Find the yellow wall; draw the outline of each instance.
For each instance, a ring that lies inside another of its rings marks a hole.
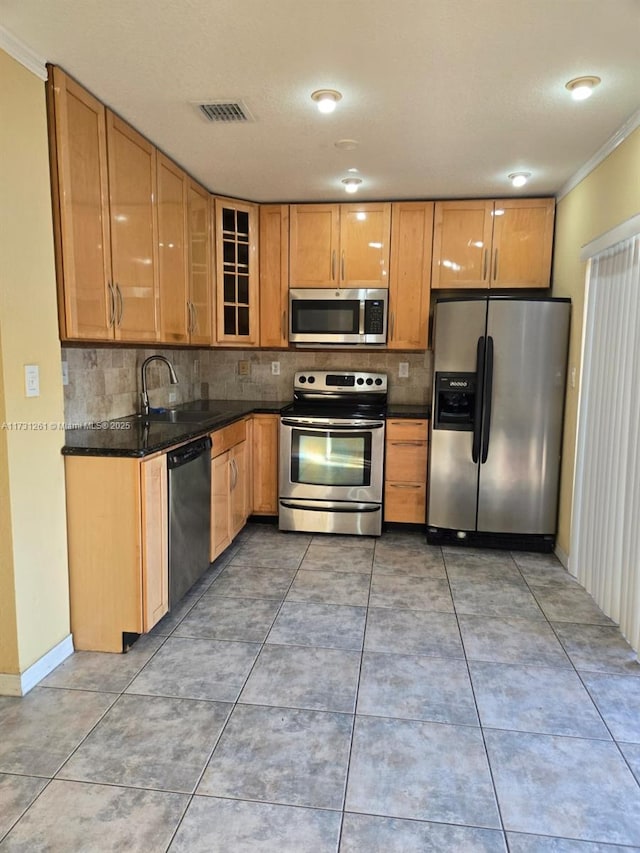
[[[579,258],[581,247],[640,211],[640,127],[622,143],[592,172],[558,203],[556,215],[556,230],[554,254],[553,296],[570,296],[573,302],[569,368],[576,367],[576,387],[567,390],[562,474],[561,479],[558,544],[564,553],[569,555],[577,414],[586,266]]]
[[[3,424],[58,424],[64,421],[60,349],[58,334],[44,82],[0,50],[0,369],[0,414]],[[0,596],[0,673],[16,674],[24,671],[69,634],[69,607],[63,458],[60,453],[65,433],[52,429],[5,429],[0,429],[0,482],[2,505],[0,512]],[[26,398],[24,387],[24,364],[38,364],[40,369],[40,397]]]

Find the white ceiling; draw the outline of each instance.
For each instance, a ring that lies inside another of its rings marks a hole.
[[[347,200],[339,180],[356,167],[363,182],[358,199],[469,197],[554,194],[640,107],[640,0],[108,0],[0,0],[0,24],[45,60],[60,65],[214,192],[259,201]],[[255,118],[253,124],[206,123],[192,102],[242,98]],[[572,102],[564,87],[568,79],[593,74],[603,79],[590,101]],[[335,88],[344,95],[334,114],[321,116],[309,96],[318,88]],[[517,170],[531,171],[532,179],[524,190],[514,191],[505,176]],[[339,151],[333,143],[346,137],[360,142],[355,151]]]

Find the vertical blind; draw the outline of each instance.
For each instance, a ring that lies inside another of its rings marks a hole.
[[[637,653],[640,649],[640,236],[636,234],[599,253],[591,260],[588,278],[581,395],[579,411],[571,552],[571,568],[604,612],[620,625],[620,629]]]

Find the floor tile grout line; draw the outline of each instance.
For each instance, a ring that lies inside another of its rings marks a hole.
[[[373,582],[373,565],[375,561],[375,552],[379,539],[374,544],[371,555],[371,573],[369,577],[369,586],[366,609],[365,620],[362,635],[362,644],[360,652],[360,659],[354,697],[351,733],[345,771],[344,784],[340,822],[336,850],[339,851],[342,845],[342,840],[346,810],[346,806],[354,744],[360,686],[362,675],[367,627]]]
[[[475,689],[472,677],[462,630],[460,624],[459,618],[454,595],[450,584],[450,580],[447,565],[447,558],[445,552],[441,551],[447,577],[451,597],[461,642],[465,658],[465,664],[466,668],[479,726],[479,730],[482,740],[483,748],[493,792],[495,804],[505,846],[508,848],[504,817],[499,797],[494,773],[490,758],[483,725]]]
[[[286,592],[272,621],[268,632],[261,644],[258,652],[239,690],[236,698],[231,705],[229,712],[223,725],[205,761],[202,769],[196,781],[188,804],[179,823],[174,832],[167,848],[168,851],[178,831],[195,796],[205,774],[208,768],[214,753],[222,738],[228,726],[234,712],[240,703],[240,697],[254,669],[266,643],[266,638],[283,606],[286,596]],[[290,582],[287,593],[299,569],[299,566]],[[305,555],[308,549],[308,544],[305,553]],[[303,556],[300,561],[302,563]],[[229,562],[225,568],[231,563]]]

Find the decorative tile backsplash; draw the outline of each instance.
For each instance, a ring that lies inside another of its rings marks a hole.
[[[65,418],[68,423],[82,423],[125,416],[139,410],[141,387],[140,369],[144,359],[153,354],[165,355],[173,365],[179,381],[178,385],[170,385],[167,367],[159,362],[149,365],[147,378],[151,406],[164,406],[196,399],[275,400],[288,401],[291,397],[294,372],[305,369],[368,370],[387,372],[389,379],[389,400],[396,403],[427,403],[431,394],[432,353],[396,353],[369,351],[332,352],[195,349],[158,349],[66,346],[62,348],[62,358],[68,365],[69,384],[65,388]],[[401,361],[409,364],[409,378],[398,378],[398,372]],[[239,375],[240,362],[248,362],[248,375]],[[272,375],[272,361],[280,362],[280,375]],[[170,393],[175,395],[175,400],[169,400]]]

